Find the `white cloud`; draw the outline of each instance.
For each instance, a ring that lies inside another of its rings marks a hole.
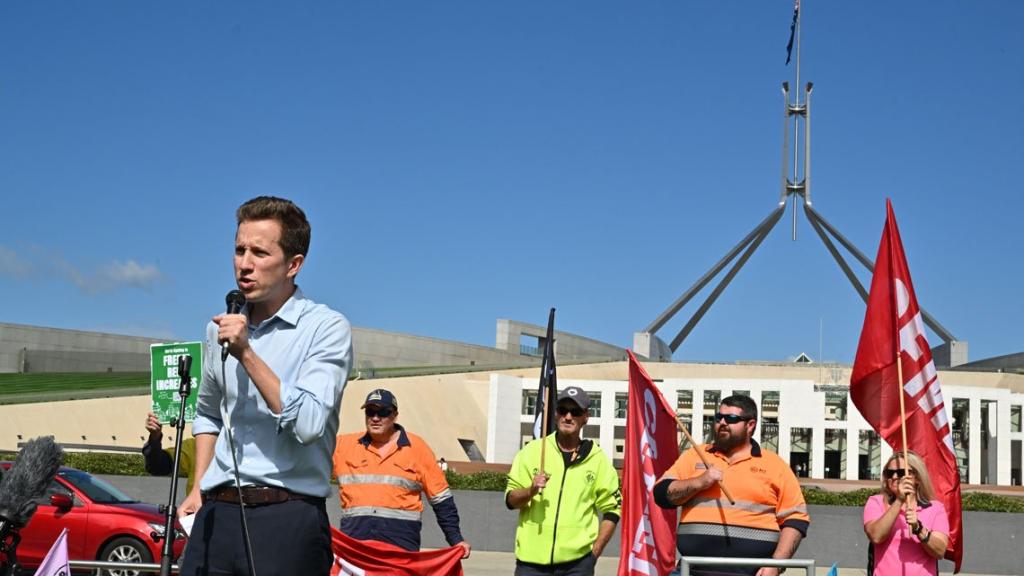
[[[101,269],[100,275],[104,277],[111,283],[118,286],[132,286],[147,289],[161,279],[162,275],[154,264],[142,265],[132,260],[124,262],[114,262]]]
[[[123,288],[134,288],[148,291],[165,278],[163,274],[154,264],[141,264],[133,260],[120,261],[114,260],[91,271],[83,271],[57,253],[39,246],[28,246],[27,251],[31,258],[26,258],[13,249],[0,244],[0,276],[6,276],[21,280],[33,278],[37,280],[58,278],[69,282],[84,292],[90,294],[116,291]]]
[[[141,265],[133,260],[129,260],[124,262],[116,261],[101,267],[92,274],[84,274],[68,262],[59,260],[58,265],[75,285],[84,291],[93,294],[100,292],[108,292],[127,287],[148,290],[164,277],[154,264]]]
[[[0,244],[0,275],[5,275],[20,279],[24,278],[30,275],[33,269],[31,264],[23,259],[13,250]]]

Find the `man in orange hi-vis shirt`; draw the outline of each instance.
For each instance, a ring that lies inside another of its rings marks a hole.
[[[685,452],[655,485],[653,492],[658,505],[664,508],[681,507],[680,523],[677,532],[677,548],[683,556],[762,558],[788,559],[792,557],[806,533],[810,520],[798,481],[788,465],[775,453],[762,449],[753,437],[757,422],[757,405],[748,396],[734,395],[723,399],[714,417],[714,442],[701,447],[710,465],[706,468],[693,447]],[[745,574],[763,576],[777,576],[779,569],[764,567],[693,566],[692,575]],[[719,483],[723,483],[735,500],[733,505],[724,496]]]
[[[463,539],[459,525],[459,515],[449,486],[432,450],[422,438],[408,432],[396,422],[398,415],[398,401],[389,390],[377,389],[369,393],[363,406],[366,422],[366,432],[339,436],[333,458],[333,470],[338,480],[342,513],[339,529],[348,536],[360,540],[374,540],[388,543],[410,551],[419,551],[420,541],[422,505],[421,494],[425,495],[449,544],[463,546],[465,559],[470,553],[470,544]]]

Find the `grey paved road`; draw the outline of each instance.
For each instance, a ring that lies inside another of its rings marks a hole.
[[[466,576],[513,576],[515,563],[514,554],[505,552],[480,552],[474,551],[469,559],[463,561],[463,568]],[[598,560],[595,576],[615,576],[619,559],[603,557]],[[842,568],[838,570],[839,576],[866,576],[866,570]],[[817,576],[824,576],[829,572],[829,567],[817,567]],[[804,574],[802,570],[789,569],[786,574],[797,576]],[[973,575],[961,573],[957,576],[985,576],[983,575]],[[943,571],[942,576],[948,576]]]

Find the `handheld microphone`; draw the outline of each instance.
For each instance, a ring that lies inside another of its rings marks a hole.
[[[238,314],[246,303],[246,299],[243,293],[238,290],[233,290],[228,292],[225,298],[227,309],[227,314]],[[228,342],[223,342],[222,347],[221,356],[222,362],[226,361],[229,354]]]
[[[5,540],[10,532],[22,528],[29,522],[37,507],[37,500],[43,497],[49,484],[57,474],[63,458],[63,450],[55,444],[53,436],[44,436],[28,441],[9,470],[0,481],[0,544]]]

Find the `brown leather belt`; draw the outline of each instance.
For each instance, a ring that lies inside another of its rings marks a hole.
[[[295,493],[282,488],[267,486],[243,486],[241,490],[242,498],[245,506],[260,506],[281,503],[293,500],[324,500],[321,498]],[[202,494],[204,502],[216,501],[239,504],[239,491],[234,485],[222,485]]]

